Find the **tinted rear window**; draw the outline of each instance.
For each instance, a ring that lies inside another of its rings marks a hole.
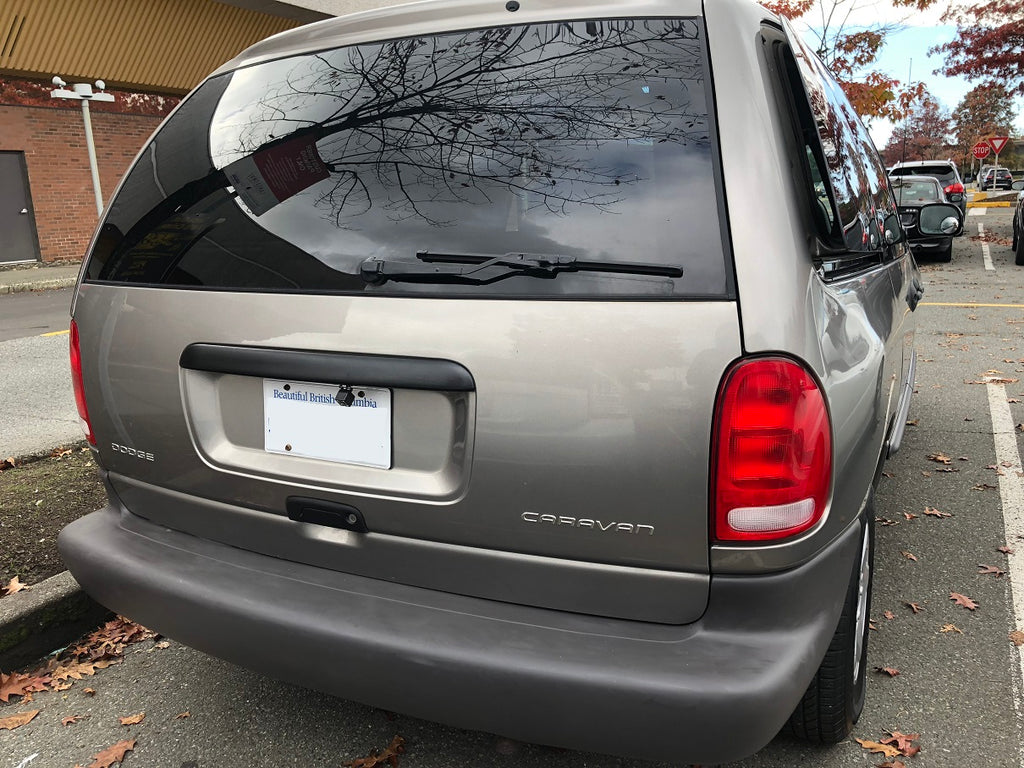
[[[555,23],[496,28],[340,48],[256,65],[205,82],[160,129],[128,176],[103,225],[87,269],[88,280],[216,289],[501,295],[723,296],[731,292],[719,213],[704,34],[695,19]],[[683,276],[577,272],[546,279],[519,276],[474,286],[391,282],[369,286],[358,274],[366,258],[419,266],[418,252],[477,255],[532,254],[567,256],[582,260],[682,267]]]
[[[912,180],[902,180],[893,183],[893,188],[897,198],[897,205],[916,205],[929,202],[934,202],[942,200],[937,186],[932,182]]]
[[[940,164],[940,165],[894,168],[890,175],[904,176],[907,175],[918,175],[933,176],[938,178],[946,184],[952,183],[956,177],[956,172],[947,164]]]

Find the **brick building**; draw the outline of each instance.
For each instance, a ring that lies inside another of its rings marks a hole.
[[[104,79],[114,103],[89,103],[103,200],[107,202],[129,164],[161,119],[209,72],[247,46],[270,35],[330,15],[314,1],[304,7],[268,0],[0,0],[0,265],[26,261],[80,260],[98,221],[80,101],[50,98],[51,78],[57,74],[71,84]]]

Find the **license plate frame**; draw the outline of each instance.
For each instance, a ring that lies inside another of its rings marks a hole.
[[[393,464],[393,418],[392,393],[390,389],[353,384],[342,387],[338,385],[290,380],[263,379],[264,450],[271,453],[323,460],[338,464],[390,469]],[[340,405],[335,396],[346,387],[350,389],[354,397],[350,406]]]

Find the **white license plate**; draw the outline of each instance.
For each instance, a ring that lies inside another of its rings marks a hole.
[[[352,385],[353,402],[350,406],[343,406],[335,400],[340,388],[336,385],[264,379],[264,407],[265,451],[301,456],[336,462],[390,469],[392,461],[392,414],[390,390]]]

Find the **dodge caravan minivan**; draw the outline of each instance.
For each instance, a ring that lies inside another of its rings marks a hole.
[[[914,316],[923,289],[882,167],[863,124],[823,65],[785,23],[749,0],[431,0],[316,23],[256,44],[207,78],[156,131],[113,196],[90,247],[72,310],[71,355],[79,411],[107,487],[109,504],[63,530],[59,548],[74,576],[100,603],[198,649],[303,685],[405,714],[543,744],[683,762],[725,762],[754,753],[782,729],[824,744],[843,739],[863,707],[872,560],[872,492],[884,461],[900,444],[914,379]],[[936,233],[960,224],[955,205],[923,207],[919,226]]]

